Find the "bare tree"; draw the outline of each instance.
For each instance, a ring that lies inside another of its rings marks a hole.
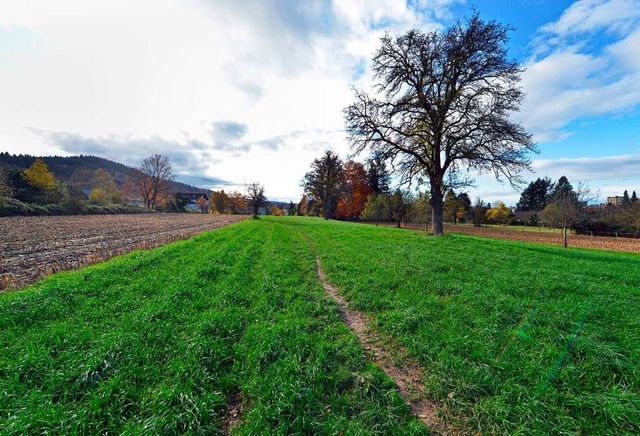
[[[563,189],[557,189],[555,193],[552,197],[552,201],[542,210],[540,217],[540,221],[558,228],[562,228],[563,240],[564,249],[568,247],[568,239],[567,230],[585,218],[586,209],[586,205],[591,198],[590,190],[585,185],[579,185],[575,191],[567,181],[567,188]]]
[[[172,167],[168,157],[158,154],[154,154],[148,158],[144,159],[137,168],[138,172],[135,182],[135,189],[142,199],[146,208],[150,209],[156,207],[159,199],[168,196],[170,182],[173,178]]]
[[[252,183],[247,185],[248,202],[250,207],[253,211],[253,217],[257,219],[258,213],[260,208],[264,206],[267,200],[266,196],[264,194],[265,190],[264,186],[257,182]]]
[[[508,60],[505,46],[510,28],[494,21],[484,22],[476,14],[464,23],[459,22],[445,32],[435,31],[427,34],[415,29],[395,38],[386,35],[381,41],[381,46],[373,59],[373,69],[377,82],[373,96],[361,91],[355,90],[355,102],[345,109],[346,126],[352,148],[357,154],[369,149],[389,160],[402,177],[402,182],[409,183],[415,178],[424,178],[429,182],[432,211],[432,232],[437,235],[443,235],[443,196],[447,189],[469,185],[471,181],[460,176],[462,168],[493,173],[498,179],[505,178],[513,184],[520,183],[519,171],[531,167],[526,153],[537,150],[523,127],[509,119],[510,114],[518,109],[525,94],[517,87],[522,71],[518,63]]]

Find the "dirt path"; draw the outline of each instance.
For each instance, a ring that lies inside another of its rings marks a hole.
[[[409,357],[406,349],[399,344],[390,344],[388,340],[384,340],[375,332],[370,329],[366,314],[350,308],[348,303],[341,295],[338,289],[327,281],[326,276],[319,259],[316,256],[316,264],[317,274],[326,293],[338,304],[343,320],[356,335],[361,345],[368,353],[370,357],[396,384],[398,391],[417,419],[430,429],[435,431],[439,434],[445,435],[458,433],[439,418],[437,404],[432,400],[428,399],[426,389],[422,383],[423,373],[421,367]]]
[[[229,396],[227,400],[227,409],[226,413],[221,430],[223,435],[227,435],[231,434],[233,428],[241,419],[243,411],[243,405],[242,398],[240,393],[232,392]]]

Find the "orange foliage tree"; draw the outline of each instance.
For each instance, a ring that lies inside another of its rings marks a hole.
[[[355,219],[359,218],[363,211],[368,198],[373,191],[368,182],[367,173],[363,164],[349,160],[344,167],[345,193],[340,197],[336,212],[336,217],[344,219]]]

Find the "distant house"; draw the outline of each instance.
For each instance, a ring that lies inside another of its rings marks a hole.
[[[624,197],[622,196],[610,196],[612,197],[607,197],[607,204],[610,205],[617,206],[622,204],[624,199]]]
[[[209,210],[210,203],[209,198],[207,194],[199,193],[175,193],[176,197],[179,196],[187,200],[186,209],[192,211],[203,211],[201,205],[197,202],[203,197],[205,201],[204,208],[205,208],[204,212]]]

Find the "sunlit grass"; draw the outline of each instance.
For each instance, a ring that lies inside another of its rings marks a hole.
[[[300,234],[269,220],[251,220],[192,239],[149,251],[133,253],[85,270],[57,275],[22,291],[0,294],[0,434],[85,434],[122,433],[130,434],[221,433],[230,402],[241,400],[240,419],[233,429],[236,433],[329,433],[423,434],[425,430],[411,415],[387,377],[367,362],[354,336],[342,322],[333,303],[325,297],[315,274],[314,257]]]
[[[406,346],[425,368],[425,383],[430,393],[469,429],[485,433],[526,434],[579,433],[585,434],[640,433],[640,255],[572,249],[459,235],[426,238],[425,233],[355,224],[291,218],[283,224],[307,233],[316,246],[329,279],[340,287],[353,306],[372,315],[378,328]]]
[[[370,363],[319,284],[313,259],[318,255],[330,281],[339,286],[354,308],[368,312],[379,332],[403,344],[424,368],[426,386],[445,418],[454,419],[469,432],[505,434],[634,434],[640,432],[640,261],[639,255],[573,249],[460,235],[428,238],[421,232],[295,217],[280,217],[248,221],[158,249],[130,254],[81,271],[59,274],[24,290],[0,295],[0,433],[110,433],[157,434],[221,432],[230,402],[241,401],[237,433],[413,434],[425,432],[396,393],[388,378]]]

